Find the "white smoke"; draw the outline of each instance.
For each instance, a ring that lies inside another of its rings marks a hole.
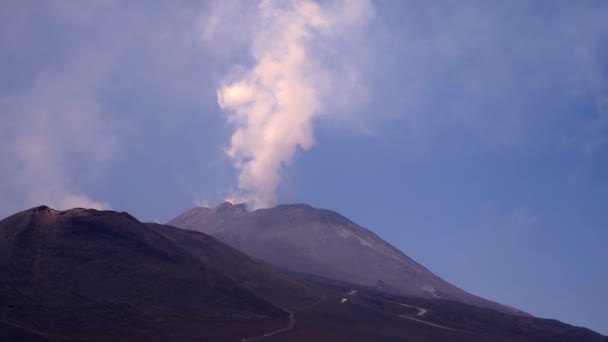
[[[277,203],[275,192],[281,181],[281,167],[291,162],[298,148],[306,150],[314,146],[313,119],[323,113],[325,98],[337,90],[333,88],[336,84],[332,70],[324,66],[313,46],[316,41],[340,40],[349,34],[349,29],[366,21],[374,11],[368,1],[343,1],[331,2],[321,5],[314,1],[264,1],[257,7],[259,18],[254,25],[251,51],[255,64],[250,68],[237,72],[237,76],[224,82],[217,91],[219,107],[227,112],[228,120],[235,128],[227,153],[239,172],[238,183],[240,199],[245,201],[253,208],[269,206]]]

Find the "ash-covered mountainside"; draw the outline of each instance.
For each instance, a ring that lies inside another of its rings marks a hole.
[[[286,320],[287,313],[281,308],[317,297],[317,292],[282,273],[204,234],[158,225],[145,225],[126,213],[80,209],[58,211],[45,207],[39,207],[10,216],[0,222],[0,339],[16,340],[41,338],[83,340],[93,337],[103,341],[116,338],[137,339],[193,339],[209,328],[207,336],[212,337],[219,323],[244,330],[235,337],[247,336],[276,320]],[[281,291],[290,291],[290,297],[285,296]],[[260,327],[252,330],[248,325]]]
[[[528,315],[522,311],[484,299],[466,292],[450,284],[416,262],[369,230],[360,226],[336,212],[315,208],[305,204],[282,205],[272,208],[247,211],[244,204],[233,204],[226,202],[214,208],[198,207],[189,210],[170,221],[169,225],[203,232],[211,235],[251,255],[289,271],[306,273],[366,286],[375,286],[394,293],[415,297],[447,299],[518,315]]]

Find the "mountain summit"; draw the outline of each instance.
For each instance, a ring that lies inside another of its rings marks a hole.
[[[203,330],[209,340],[230,335],[232,340],[261,330],[254,325],[280,324],[288,317],[283,308],[298,306],[316,299],[317,292],[274,269],[204,234],[156,224],[143,224],[129,214],[80,208],[61,211],[42,206],[18,213],[0,221],[0,340],[87,340],[93,336],[98,340],[197,340]],[[218,320],[232,327],[222,332],[218,327]]]
[[[225,202],[214,208],[200,207],[192,208],[170,221],[168,225],[204,232],[250,255],[291,272],[304,273],[370,287],[375,287],[401,295],[414,297],[446,299],[517,315],[528,315],[523,312],[507,306],[492,302],[466,292],[442,279],[373,233],[334,211],[315,208],[306,204],[279,205],[273,208],[256,210],[249,213],[241,203],[236,205]]]

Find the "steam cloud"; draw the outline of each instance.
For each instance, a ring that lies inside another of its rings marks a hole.
[[[306,150],[314,146],[313,119],[323,113],[324,106],[323,99],[334,91],[331,86],[333,76],[330,68],[324,67],[313,44],[318,40],[340,39],[349,33],[349,29],[366,21],[373,11],[368,1],[348,1],[332,2],[322,5],[312,1],[293,1],[286,2],[264,1],[258,7],[259,21],[255,23],[251,52],[256,64],[249,69],[237,71],[237,77],[223,82],[218,90],[218,105],[228,114],[228,120],[235,128],[227,154],[232,159],[239,174],[238,179],[239,199],[254,208],[269,206],[277,203],[276,191],[281,181],[281,169],[283,165],[289,165],[298,148]]]

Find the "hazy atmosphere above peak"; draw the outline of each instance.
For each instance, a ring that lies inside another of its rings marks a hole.
[[[555,318],[608,334],[608,271],[608,33],[608,1],[354,1],[350,0],[220,1],[15,1],[0,1],[0,216],[43,204],[61,210],[77,207],[123,210],[142,220],[167,221],[190,207],[246,202],[251,210],[285,203],[303,203],[334,210],[368,228],[450,282],[486,298],[508,304],[539,316]]]

